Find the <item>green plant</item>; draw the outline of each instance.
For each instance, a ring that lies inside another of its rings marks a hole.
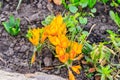
[[[34,28],[33,29],[29,29],[27,32],[26,36],[29,40],[34,46],[33,54],[31,59],[31,63],[30,61],[31,65],[35,62],[36,56],[36,52],[41,52],[41,50],[43,46],[42,42],[41,41],[41,37],[43,30],[44,29]]]
[[[89,0],[80,0],[79,5],[83,8],[87,7],[89,2]]]
[[[69,6],[69,8],[70,12],[75,13],[79,10],[78,9],[76,6],[71,6],[73,5]]]
[[[68,34],[69,32],[68,36],[69,36],[73,35],[75,41],[79,41],[77,42],[84,44],[83,49],[82,50],[84,54],[88,54],[91,50],[92,52],[92,45],[88,44],[90,43],[86,41],[88,40],[86,40],[89,35],[88,31],[84,31],[83,29],[84,27],[87,23],[87,19],[88,18],[82,17],[80,13],[75,13],[74,15],[70,15],[70,14],[65,15],[64,20],[66,24],[67,30],[68,28]]]
[[[13,15],[10,15],[9,20],[8,22],[4,22],[2,23],[5,29],[9,34],[13,36],[18,35],[18,34],[20,31],[20,19],[19,18],[15,19]]]
[[[112,0],[110,4],[111,6],[116,8],[119,7],[120,3],[120,0]]]
[[[99,72],[95,75],[100,75],[101,76],[101,80],[113,80],[113,78],[111,74],[113,71],[110,67],[109,65],[105,66],[100,66],[100,68],[97,68],[97,72]]]
[[[49,25],[55,16],[54,15],[50,15],[46,17],[45,20],[44,20],[40,23],[44,26],[45,26]]]
[[[87,18],[81,17],[79,17],[79,20],[80,24],[85,25],[87,24]]]
[[[51,22],[50,20],[50,24],[47,25],[41,29],[39,28],[35,28],[28,30],[27,36],[29,40],[34,46],[34,51],[33,55],[31,59],[31,63],[32,65],[35,61],[36,56],[36,52],[39,50],[37,48],[40,44],[40,52],[42,48],[43,43],[44,44],[48,45],[45,47],[48,47],[58,59],[62,64],[63,62],[63,65],[59,67],[61,67],[66,66],[68,70],[69,78],[69,80],[73,79],[74,80],[75,80],[75,78],[71,70],[72,70],[76,73],[79,74],[80,72],[81,66],[79,65],[75,65],[74,67],[73,62],[73,61],[80,60],[83,56],[81,52],[82,52],[82,44],[80,42],[76,42],[75,39],[74,40],[76,33],[75,35],[72,31],[73,34],[68,37],[69,32],[70,33],[72,33],[66,30],[68,30],[66,26],[67,26],[64,21],[62,15],[57,15],[54,19],[53,18]]]
[[[109,34],[109,40],[110,38],[109,45],[111,42],[112,46],[112,50],[113,48],[117,54],[117,51],[119,54],[120,50],[120,36],[112,31],[111,30],[107,30],[107,31]]]
[[[93,13],[96,13],[97,9],[96,11],[96,8],[95,8],[91,9],[92,14]]]
[[[120,27],[120,17],[117,12],[115,13],[111,10],[109,13],[110,16],[113,21]]]
[[[65,0],[62,0],[62,3],[66,9],[69,9],[72,13],[76,13],[78,10],[79,5],[82,9],[83,8],[89,7],[91,10],[93,8],[97,1],[98,0],[69,0],[69,4],[67,4]]]
[[[112,52],[111,49],[110,49],[102,43],[101,43],[98,45],[94,44],[91,52],[90,53],[90,59],[87,55],[86,58],[87,62],[88,62],[92,63],[95,68],[96,68],[100,65],[105,65],[107,61],[108,63],[110,61],[110,57]]]
[[[97,1],[98,0],[88,0],[89,2],[88,1],[88,6],[89,8],[93,8]]]
[[[87,42],[85,42],[83,47],[82,51],[85,55],[89,55],[89,53],[93,50],[93,46]]]
[[[105,4],[110,0],[99,0]]]
[[[120,0],[117,0],[117,3],[120,4]]]

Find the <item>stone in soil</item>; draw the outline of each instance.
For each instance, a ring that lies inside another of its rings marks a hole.
[[[47,66],[52,66],[52,58],[50,57],[46,57],[42,60],[44,61],[44,65]]]
[[[66,79],[53,75],[49,75],[44,73],[38,72],[37,72],[33,74],[22,74],[18,73],[8,72],[1,70],[0,71],[1,76],[0,74],[0,80],[64,80]]]

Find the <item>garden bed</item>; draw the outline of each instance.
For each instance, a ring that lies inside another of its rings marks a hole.
[[[68,76],[67,69],[64,67],[59,70],[55,67],[61,64],[58,60],[58,59],[54,57],[54,56],[49,49],[45,47],[42,51],[42,56],[38,54],[37,58],[35,62],[31,67],[30,63],[31,57],[33,53],[33,46],[26,37],[27,30],[30,28],[44,27],[43,26],[41,23],[48,15],[53,14],[63,13],[65,10],[65,9],[61,4],[60,6],[56,5],[53,3],[48,2],[48,0],[35,0],[30,2],[27,0],[23,1],[20,6],[20,7],[16,12],[16,7],[18,3],[18,1],[16,0],[4,0],[3,3],[3,5],[0,10],[0,69],[2,69],[8,71],[16,72],[21,73],[26,73],[43,72],[49,74],[59,75],[60,76],[64,78],[68,78],[66,77]],[[108,32],[107,34],[106,30],[111,30],[118,33],[118,28],[117,26],[110,17],[109,15],[109,11],[111,8],[107,5],[106,4],[107,10],[106,12],[103,4],[101,3],[97,3],[97,4],[95,7],[97,8],[97,12],[93,15],[95,15],[95,17],[88,16],[88,22],[86,26],[85,24],[84,30],[89,31],[94,24],[95,26],[92,30],[87,40],[89,40],[91,44],[96,43],[97,43],[109,40],[107,37],[108,37]],[[2,22],[7,21],[9,17],[10,14],[13,14],[16,18],[20,18],[21,19],[20,28],[21,29],[20,33],[16,36],[12,36],[7,33],[2,24]],[[87,77],[84,69],[88,65],[82,65],[83,69],[81,70],[81,74],[76,75],[75,73],[76,80],[94,80],[95,77],[94,76],[90,78]],[[79,61],[80,63],[82,62],[80,61]],[[40,65],[41,62],[41,67]]]

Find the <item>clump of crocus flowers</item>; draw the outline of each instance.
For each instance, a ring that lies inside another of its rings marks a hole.
[[[56,56],[59,60],[61,62],[68,68],[69,80],[75,80],[75,78],[72,72],[73,71],[78,74],[80,74],[80,72],[81,66],[79,65],[73,65],[73,61],[78,60],[79,60],[83,57],[82,52],[82,44],[79,43],[75,41],[69,40],[67,36],[67,31],[66,24],[65,24],[61,15],[57,15],[51,22],[50,24],[40,29],[41,28],[37,28],[29,29],[27,35],[30,42],[34,45],[36,49],[33,50],[36,50],[36,51],[34,51],[34,55],[32,56],[31,63],[34,63],[35,59],[36,54],[35,56],[35,54],[36,52],[38,47],[42,45],[45,41],[47,39],[48,39],[47,42],[48,40],[51,44],[52,46],[53,44],[56,53],[55,58]]]

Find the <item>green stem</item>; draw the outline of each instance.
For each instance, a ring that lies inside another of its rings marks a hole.
[[[66,64],[64,64],[56,67],[59,69],[62,67],[66,66]]]

